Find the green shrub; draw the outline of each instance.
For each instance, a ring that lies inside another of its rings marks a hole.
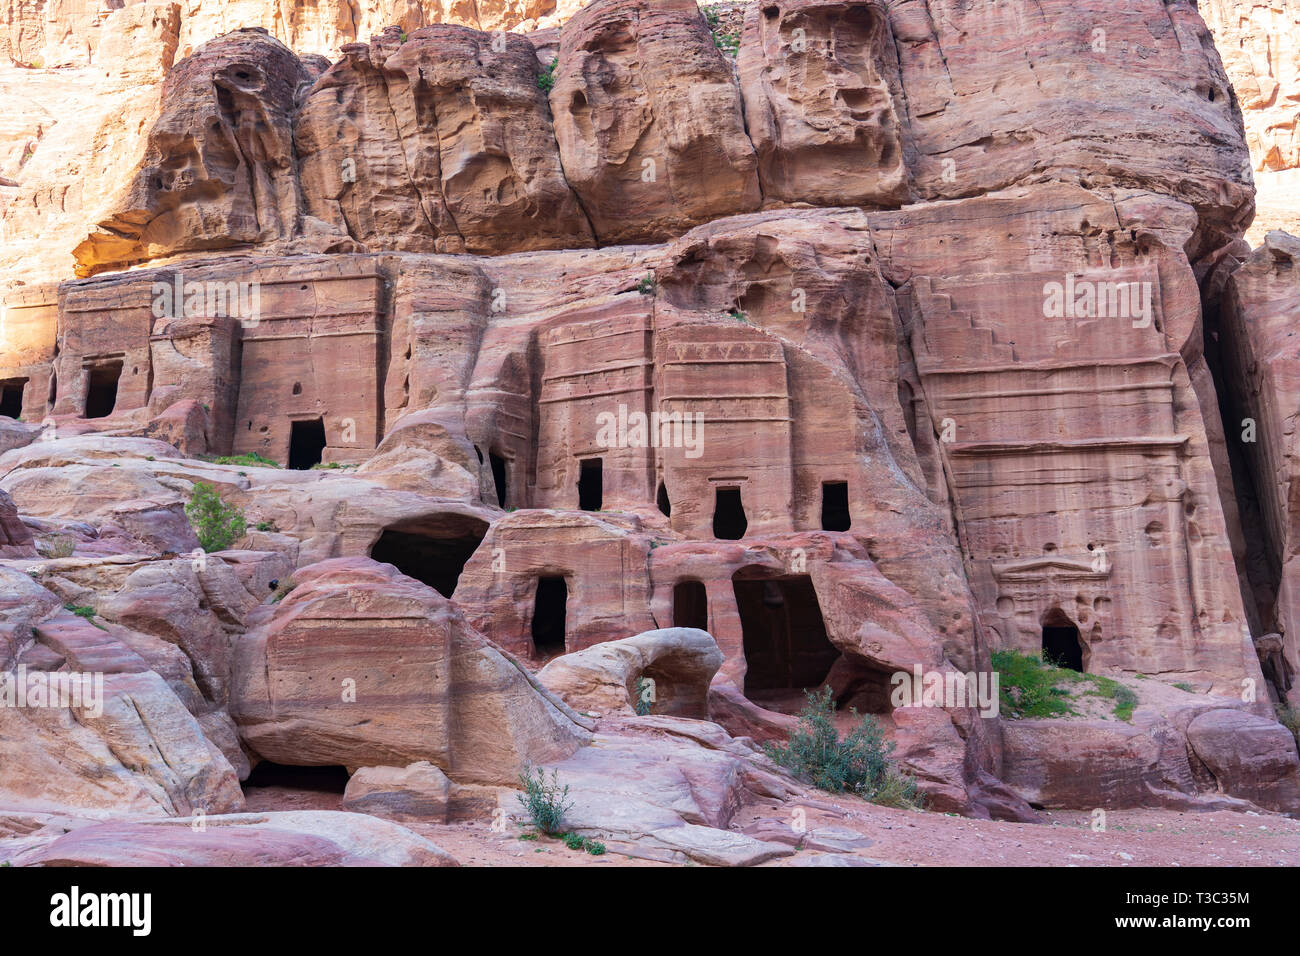
[[[730,317],[740,322],[748,324],[749,320],[746,312],[738,308],[736,308],[731,310],[727,313]]]
[[[727,30],[721,27],[719,11],[712,7],[703,7],[702,11],[712,33],[715,44],[719,50],[733,57],[737,55],[740,43],[740,36],[739,32]]]
[[[545,69],[540,73],[537,82],[538,88],[544,92],[549,93],[554,88],[555,80],[555,72],[558,65],[559,57],[558,51],[556,55]]]
[[[517,797],[528,813],[533,826],[545,835],[555,835],[563,832],[563,816],[572,806],[572,802],[568,800],[569,786],[560,787],[558,783],[558,772],[553,770],[549,784],[542,769],[526,765],[518,778],[524,792]]]
[[[585,850],[591,855],[596,856],[600,856],[606,854],[606,846],[602,842],[590,839],[586,839]]]
[[[657,290],[657,280],[652,272],[638,282],[637,291],[644,296],[654,295]]]
[[[1185,692],[1192,693],[1196,692],[1195,688],[1190,684],[1186,682],[1177,682],[1172,686]]]
[[[797,775],[808,779],[818,788],[832,793],[851,792],[871,801],[886,800],[893,806],[920,806],[915,783],[892,767],[893,743],[885,740],[879,723],[870,715],[858,716],[857,711],[851,711],[858,723],[846,738],[841,739],[834,725],[834,707],[830,688],[826,687],[821,694],[806,692],[807,704],[801,712],[798,725],[785,745],[766,744],[765,750],[771,759]]]
[[[228,549],[246,533],[246,521],[240,510],[223,502],[213,486],[198,481],[194,486],[191,498],[185,509],[187,517],[196,534],[203,549],[210,553]]]

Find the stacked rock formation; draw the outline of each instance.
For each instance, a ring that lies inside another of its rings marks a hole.
[[[144,686],[187,747],[184,761],[120,762],[119,788],[94,802],[181,816],[206,806],[233,812],[251,761],[377,769],[356,780],[351,805],[456,817],[532,763],[558,766],[589,793],[577,812],[591,831],[646,833],[663,852],[752,863],[786,851],[703,836],[754,795],[785,796],[793,787],[741,737],[779,737],[808,689],[830,687],[837,706],[877,715],[934,809],[1025,820],[1037,806],[1300,807],[1300,755],[1272,710],[1291,696],[1298,630],[1291,567],[1287,322],[1295,315],[1294,240],[1280,235],[1240,266],[1254,205],[1246,127],[1206,25],[1190,0],[1139,0],[1097,12],[1065,2],[776,0],[747,6],[734,64],[691,0],[593,0],[554,37],[409,22],[344,46],[336,63],[297,54],[265,29],[242,28],[196,49],[167,72],[136,166],[72,251],[79,279],[25,285],[8,296],[0,377],[6,409],[28,423],[0,458],[0,483],[22,520],[0,516],[7,571],[32,599],[8,610],[9,660],[55,669],[108,657],[118,680]],[[1133,721],[1001,721],[968,699],[900,706],[897,675],[987,675],[997,650],[1062,653],[1075,669],[1150,684]],[[83,721],[72,744],[50,723],[2,736],[47,754],[68,779],[53,796],[24,775],[0,792],[27,807],[77,804],[76,779],[106,735],[142,732]],[[204,555],[180,510],[201,481],[246,514],[250,531],[234,551]],[[716,805],[666,808],[636,754],[641,746],[674,747],[675,772],[726,782]],[[1243,451],[1221,408],[1256,406],[1261,440]],[[110,627],[99,637],[63,605],[92,606]],[[596,779],[622,780],[618,813],[600,800]],[[1237,505],[1252,475],[1259,509]]]

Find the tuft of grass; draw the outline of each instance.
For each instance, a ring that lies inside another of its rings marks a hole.
[[[74,537],[66,535],[58,535],[48,539],[44,544],[45,556],[51,558],[65,558],[72,557],[75,552],[76,541]]]
[[[1172,686],[1185,692],[1192,693],[1196,692],[1195,688],[1190,684],[1186,682],[1177,682]]]
[[[999,674],[1000,709],[1002,714],[1014,719],[1029,718],[1047,718],[1070,715],[1076,713],[1068,702],[1069,693],[1056,685],[1067,679],[1066,675],[1072,673],[1056,667],[1037,657],[1013,651],[997,651],[992,654],[992,666]]]
[[[263,467],[281,469],[281,464],[254,452],[235,456],[221,456],[208,459],[212,464],[250,467]]]
[[[554,836],[562,833],[564,816],[572,807],[572,801],[568,799],[570,789],[568,784],[561,788],[558,783],[558,772],[553,769],[549,784],[543,770],[526,764],[518,779],[524,792],[518,795],[519,801],[528,813],[532,825],[543,834]]]
[[[604,855],[606,848],[602,842],[570,832],[560,834],[560,838],[567,848],[571,850],[584,850],[594,856]]]
[[[812,783],[817,788],[833,793],[850,792],[872,802],[885,801],[888,806],[920,808],[922,801],[913,779],[893,767],[892,755],[896,745],[885,740],[879,723],[870,715],[859,716],[855,710],[850,711],[858,722],[848,736],[842,740],[834,724],[835,709],[830,688],[826,686],[821,693],[806,692],[807,702],[800,714],[798,725],[785,745],[766,744],[764,749],[773,761]]]
[[[734,308],[727,313],[730,317],[740,322],[748,324],[749,320],[747,313],[739,308]]]
[[[644,296],[650,296],[655,294],[657,290],[657,279],[652,272],[638,282],[637,291]]]
[[[96,612],[94,608],[89,606],[79,606],[68,603],[64,605],[65,609],[77,616],[82,618],[96,627],[102,630],[107,630],[99,622],[95,620]]]
[[[1129,723],[1139,700],[1135,692],[1115,679],[1101,675],[1082,673],[1057,666],[1051,659],[1003,649],[992,654],[993,667],[999,674],[1000,705],[1003,714],[1011,719],[1063,717],[1077,714],[1070,702],[1071,694],[1070,685],[1090,685],[1079,689],[1079,696],[1093,696],[1115,701],[1113,717]]]

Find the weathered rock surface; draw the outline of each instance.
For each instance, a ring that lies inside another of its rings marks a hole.
[[[363,768],[353,773],[348,782],[343,801],[344,810],[380,816],[395,820],[411,819],[444,822],[447,816],[452,783],[438,768],[427,762],[419,762],[405,768],[385,767]]]
[[[457,860],[431,842],[395,824],[359,814],[322,811],[297,811],[206,816],[199,819],[180,819],[156,822],[111,822],[76,828],[16,858],[16,865],[41,866],[220,866],[225,867],[280,866],[458,866]]]
[[[724,657],[709,633],[688,628],[671,628],[647,632],[630,638],[606,642],[553,660],[537,674],[538,681],[575,709],[611,713],[637,713],[639,705],[651,713],[707,719],[709,686]]]
[[[295,588],[278,604],[264,608],[235,647],[230,709],[245,744],[259,756],[282,764],[368,767],[429,761],[463,782],[513,783],[525,763],[550,763],[574,753],[586,734],[519,664],[501,653],[471,628],[453,605],[430,588],[368,559],[337,559],[294,572]]]

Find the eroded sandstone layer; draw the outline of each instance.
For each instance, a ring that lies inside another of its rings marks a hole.
[[[638,843],[666,858],[753,864],[793,853],[785,843],[727,832],[739,806],[805,793],[753,743],[785,735],[807,689],[830,688],[836,706],[878,716],[932,809],[1028,821],[1035,806],[1300,809],[1296,742],[1274,718],[1297,665],[1290,554],[1286,335],[1295,300],[1292,239],[1279,235],[1241,265],[1254,206],[1246,126],[1205,22],[1187,0],[1139,0],[1100,13],[1062,1],[775,0],[746,7],[734,62],[688,0],[593,0],[554,33],[496,33],[423,19],[347,39],[336,62],[296,54],[305,33],[243,27],[180,56],[130,139],[113,194],[76,205],[66,245],[80,277],[56,284],[38,266],[4,298],[0,382],[9,423],[0,432],[0,573],[17,598],[0,603],[0,663],[44,673],[96,668],[112,675],[113,701],[138,693],[153,710],[6,712],[0,802],[36,815],[67,807],[181,817],[241,810],[240,782],[257,763],[345,768],[353,774],[345,808],[452,819],[518,809],[511,786],[530,763],[555,768],[579,795],[573,828]],[[994,651],[1048,651],[1079,671],[1117,679],[1137,701],[1132,716],[1013,722],[970,699],[899,703],[897,675],[989,676]],[[245,515],[248,531],[228,550],[204,554],[183,510],[200,481]],[[149,823],[43,843],[33,859],[90,858],[150,832],[188,859],[172,830]],[[1222,409],[1258,405],[1261,441],[1243,453]],[[111,768],[112,787],[91,785],[97,760]]]

